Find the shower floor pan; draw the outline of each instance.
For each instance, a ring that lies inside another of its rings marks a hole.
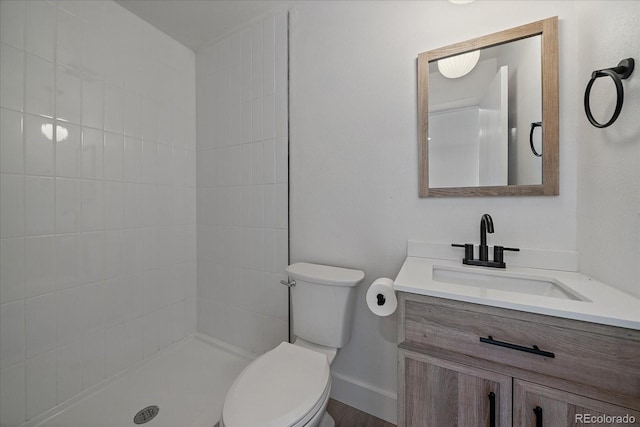
[[[249,359],[218,347],[196,337],[189,337],[161,351],[161,352],[126,372],[117,379],[36,425],[38,427],[62,426],[67,427],[135,427],[134,418],[140,411],[153,406],[157,407],[157,415],[142,425],[150,427],[212,427],[218,422],[226,393],[236,377],[250,361]],[[145,418],[145,413],[137,419]]]

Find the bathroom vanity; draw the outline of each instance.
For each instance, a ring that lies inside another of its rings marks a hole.
[[[497,272],[487,268],[460,266],[458,262],[409,256],[394,283],[399,298],[398,427],[464,426],[471,427],[610,425],[640,425],[640,300],[575,272],[513,267]],[[606,417],[604,423],[596,424],[597,417]]]

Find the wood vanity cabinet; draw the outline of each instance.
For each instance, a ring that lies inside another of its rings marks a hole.
[[[635,418],[635,425],[640,425],[640,331],[518,311],[400,292],[399,297],[399,324],[398,427],[539,427],[564,427],[585,425],[625,425],[612,423],[594,424],[597,416],[626,416]]]
[[[636,422],[632,424],[628,421],[618,423],[616,422],[600,423],[596,425],[640,425],[640,412],[627,408],[552,388],[529,382],[515,379],[514,384],[514,426],[536,426],[537,421],[546,427],[580,426],[596,424],[592,420],[599,416],[621,417],[621,421],[625,416],[634,418]],[[585,422],[588,415],[590,422]],[[540,408],[536,412],[532,409]]]
[[[398,424],[410,427],[441,426],[458,426],[479,427],[490,426],[501,427],[511,426],[512,386],[510,377],[492,372],[463,365],[405,350],[400,350],[400,358],[405,381],[404,388],[405,394],[404,423]]]

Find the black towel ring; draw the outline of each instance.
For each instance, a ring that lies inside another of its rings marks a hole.
[[[624,93],[621,80],[626,79],[632,74],[634,67],[634,58],[628,58],[619,62],[618,66],[611,68],[593,71],[589,82],[586,88],[584,98],[584,104],[585,112],[590,123],[597,128],[604,128],[609,126],[615,122],[621,111],[624,98]],[[592,114],[590,106],[590,93],[593,85],[597,78],[607,76],[611,77],[616,87],[617,99],[615,111],[610,119],[606,123],[602,124],[596,121]]]
[[[533,139],[533,137],[534,131],[536,127],[540,127],[542,130],[542,122],[532,122],[531,125],[530,133],[529,137],[530,145],[531,150],[536,157],[542,157],[542,153],[538,153],[534,146]]]

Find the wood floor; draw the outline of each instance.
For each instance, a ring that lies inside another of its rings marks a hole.
[[[395,425],[354,408],[333,399],[330,399],[328,404],[327,411],[334,419],[337,427],[395,427]]]

